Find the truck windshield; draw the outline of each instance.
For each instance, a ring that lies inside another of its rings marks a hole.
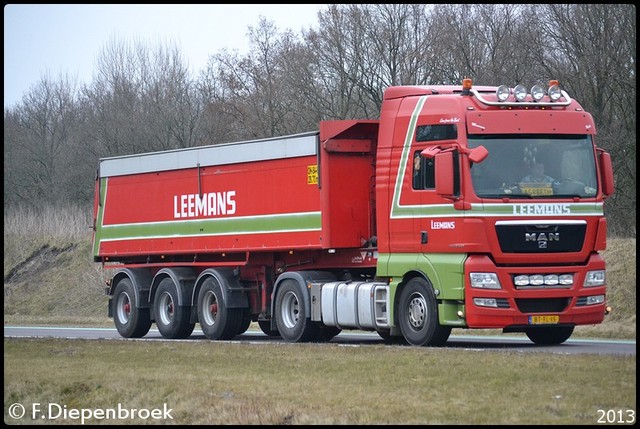
[[[591,135],[501,135],[479,136],[473,135],[468,138],[469,147],[473,148],[482,145],[488,150],[489,156],[480,163],[471,165],[471,175],[475,192],[481,198],[558,198],[575,197],[586,198],[595,196],[597,189],[595,158]]]

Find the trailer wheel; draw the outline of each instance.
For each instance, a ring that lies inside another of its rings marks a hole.
[[[271,329],[271,322],[268,320],[260,320],[259,319],[258,324],[260,328],[264,334],[270,337],[275,337],[280,336],[279,330],[275,329]]]
[[[148,332],[151,326],[150,312],[148,308],[138,308],[133,285],[129,278],[124,278],[118,282],[112,300],[112,312],[116,329],[122,337],[129,338],[140,338],[145,336]]]
[[[410,280],[401,292],[399,303],[399,323],[403,336],[409,344],[417,346],[440,346],[445,344],[451,332],[451,327],[443,326],[439,324],[436,299],[432,286],[423,278],[417,277]]]
[[[528,338],[537,345],[557,345],[562,343],[569,339],[574,330],[574,326],[562,326],[560,327],[543,327],[527,329],[525,332]]]
[[[248,309],[242,309],[241,313],[242,315],[241,323],[240,323],[238,331],[236,335],[240,335],[246,332],[248,329],[252,321],[251,318],[251,314],[250,309],[246,308]]]
[[[159,331],[164,338],[175,339],[180,339],[189,337],[193,331],[195,323],[190,323],[190,307],[178,305],[178,290],[172,279],[167,277],[162,280],[159,284],[155,295],[154,306],[155,321]]]
[[[204,335],[211,340],[229,340],[236,336],[242,325],[242,309],[229,309],[224,301],[222,289],[218,281],[212,277],[208,277],[203,283],[198,294],[197,309],[199,322]]]
[[[276,323],[281,336],[285,341],[294,342],[305,342],[314,341],[318,339],[320,328],[317,323],[311,321],[306,312],[304,303],[303,292],[296,281],[292,280],[284,280],[278,292],[276,299],[276,309],[275,311]]]

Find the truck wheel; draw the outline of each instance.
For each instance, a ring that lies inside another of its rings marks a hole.
[[[276,299],[276,312],[275,310],[276,321],[280,334],[285,341],[294,342],[307,342],[317,340],[319,333],[319,327],[317,323],[311,321],[306,313],[302,291],[295,280],[284,280],[278,292]]]
[[[203,283],[198,295],[197,307],[199,323],[203,332],[206,337],[212,340],[228,340],[236,336],[242,325],[242,309],[229,309],[224,301],[221,286],[213,277],[208,277]]]
[[[187,338],[193,331],[195,323],[190,323],[190,307],[178,305],[178,290],[172,279],[167,277],[160,282],[155,295],[154,306],[155,321],[159,331],[164,338],[175,339]]]
[[[129,338],[140,338],[145,336],[148,332],[151,326],[150,313],[148,308],[138,308],[136,300],[133,286],[130,278],[124,278],[117,284],[112,301],[112,312],[116,329],[122,337]]]
[[[437,304],[432,286],[423,278],[417,277],[410,280],[401,292],[399,303],[399,323],[403,336],[409,344],[416,346],[440,346],[445,344],[451,332],[451,327],[441,326],[438,319]]]
[[[275,329],[271,329],[271,322],[267,320],[260,320],[259,319],[258,324],[260,328],[264,334],[270,337],[275,337],[280,336],[279,330]]]
[[[251,313],[249,309],[248,308],[246,309],[242,309],[241,314],[242,312],[242,319],[238,331],[236,335],[240,335],[246,332],[248,329],[252,321],[251,318]]]
[[[548,327],[532,328],[525,331],[528,338],[537,345],[557,345],[562,343],[569,339],[574,330],[574,326],[564,326],[562,327]]]

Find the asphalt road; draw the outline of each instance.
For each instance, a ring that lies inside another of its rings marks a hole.
[[[457,348],[469,350],[532,352],[539,352],[565,354],[627,355],[636,356],[636,340],[570,339],[563,344],[552,346],[537,346],[527,338],[506,335],[492,336],[460,335],[452,334],[445,348]],[[209,341],[198,328],[193,333],[187,340],[165,340],[156,329],[151,329],[143,339],[125,339],[120,336],[115,328],[48,327],[26,326],[4,326],[4,337],[41,338],[92,339],[107,339],[133,341]],[[385,344],[381,337],[376,333],[352,331],[344,331],[332,339],[330,343],[348,346],[364,346],[374,344]],[[273,344],[284,344],[295,345],[284,342],[280,337],[268,337],[260,331],[249,330],[233,339],[225,342],[234,343]],[[410,347],[407,345],[388,345],[388,347]]]

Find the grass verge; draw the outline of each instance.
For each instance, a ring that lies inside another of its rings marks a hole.
[[[54,422],[39,415],[33,420],[33,403],[45,410],[52,403],[58,408],[83,409],[171,409],[171,419],[157,420],[140,418],[123,420],[88,419],[84,423],[239,424],[561,424],[597,424],[599,410],[636,410],[636,356],[566,355],[400,347],[370,346],[364,347],[327,344],[259,344],[215,342],[151,342],[112,340],[95,341],[35,339],[4,339],[5,371],[4,388],[5,422],[28,424]],[[13,420],[7,413],[13,403],[22,404],[29,412],[23,419]],[[61,415],[54,423],[77,424],[78,420]]]

